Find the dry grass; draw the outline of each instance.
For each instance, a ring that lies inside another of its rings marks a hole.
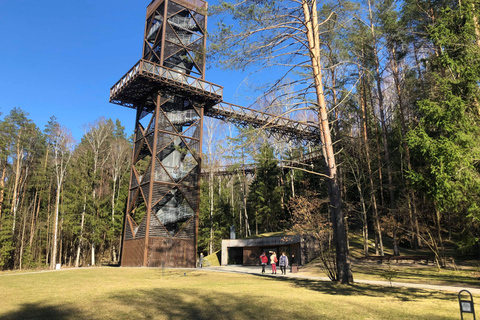
[[[166,270],[141,268],[91,268],[27,274],[0,275],[0,319],[290,319],[453,319],[459,317],[457,294],[423,290],[370,286],[358,284],[348,286],[309,280],[278,278],[241,274],[232,274],[193,270],[170,269]]]

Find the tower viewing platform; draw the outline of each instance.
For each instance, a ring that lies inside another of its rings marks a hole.
[[[157,91],[161,91],[169,94],[187,96],[192,98],[206,107],[212,106],[222,101],[223,91],[223,87],[209,82],[149,61],[141,59],[110,89],[110,102],[135,109],[141,103],[147,101],[147,98]]]

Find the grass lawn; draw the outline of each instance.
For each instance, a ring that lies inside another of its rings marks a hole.
[[[436,285],[457,286],[467,288],[479,288],[480,284],[480,261],[476,260],[464,260],[462,254],[457,252],[451,245],[447,251],[447,256],[451,257],[455,257],[456,264],[449,263],[446,268],[439,268],[430,261],[427,266],[422,262],[413,263],[412,261],[395,263],[396,261],[380,263],[377,261],[370,261],[360,260],[364,257],[363,250],[363,244],[361,234],[355,233],[349,233],[351,264],[354,279],[387,281],[383,274],[389,271],[393,271],[395,275],[392,280],[396,282],[421,283]],[[303,273],[315,276],[323,276],[327,275],[321,269],[320,259],[316,259],[302,268]],[[433,256],[432,252],[426,249],[422,250],[414,250],[405,248],[401,248],[401,255],[422,255]],[[393,255],[391,239],[387,237],[384,238],[385,250],[385,254]],[[370,239],[370,254],[375,256],[373,239]]]
[[[458,268],[438,268],[430,262],[428,265],[421,263],[398,263],[394,262],[388,263],[380,263],[373,261],[360,261],[352,259],[352,270],[354,279],[386,281],[385,274],[390,271],[394,273],[392,281],[399,282],[452,286],[457,286],[467,288],[479,288],[480,284],[480,267],[476,266],[469,266],[465,265]],[[307,275],[318,276],[327,276],[322,270],[320,262],[316,260],[301,269],[301,272]]]
[[[439,292],[426,290],[383,287],[359,284],[344,286],[328,282],[228,273],[221,273],[195,270],[166,269],[164,274],[161,269],[145,268],[113,268],[105,267],[66,270],[27,274],[0,274],[0,319],[278,319],[460,319],[458,300],[456,293]]]

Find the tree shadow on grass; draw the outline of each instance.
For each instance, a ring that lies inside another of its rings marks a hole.
[[[117,300],[119,304],[129,305],[131,309],[134,309],[139,318],[144,319],[196,319],[200,320],[221,319],[265,319],[266,315],[272,314],[279,315],[280,310],[274,302],[270,301],[266,301],[264,296],[247,295],[240,293],[234,293],[228,294],[216,292],[211,292],[205,293],[200,289],[192,289],[187,292],[182,289],[153,289],[137,291],[133,294],[126,293],[109,298]],[[285,311],[276,319],[300,319],[305,318],[304,310],[296,311]],[[132,314],[132,310],[128,312],[120,316],[120,318],[130,318]]]
[[[79,319],[83,318],[79,312],[79,311],[71,308],[59,305],[60,306],[47,306],[34,303],[29,303],[21,305],[20,309],[6,314],[0,314],[0,320],[24,320],[33,319],[38,320],[42,319],[49,320],[56,319],[54,320],[73,319]]]
[[[322,293],[331,295],[348,296],[356,295],[357,296],[382,297],[389,296],[404,301],[409,301],[435,298],[441,300],[450,301],[456,298],[456,294],[449,292],[441,292],[416,288],[381,286],[365,284],[360,284],[344,285],[333,282],[304,279],[279,279],[282,281],[291,281],[295,286]]]
[[[126,291],[108,298],[113,300],[115,305],[128,305],[128,310],[124,310],[122,314],[118,314],[118,319],[130,319],[134,318],[147,319],[196,319],[200,320],[215,319],[286,319],[350,319],[341,310],[337,312],[327,308],[323,309],[315,305],[296,304],[295,300],[276,300],[264,295],[265,285],[258,295],[244,292],[237,292],[227,293],[208,290],[204,291],[200,288],[191,288],[187,290],[179,288],[137,290],[133,293]],[[368,288],[356,286],[341,286],[324,282],[304,280],[278,279],[280,281],[290,281],[296,286],[327,294],[335,294],[340,296],[361,295],[369,295],[373,297],[394,296],[407,301],[418,299],[428,299],[433,296],[437,299],[447,299],[443,293],[438,294],[416,289],[406,291],[396,288],[386,288],[378,287]],[[383,316],[376,314],[376,310],[366,308],[364,312],[366,318],[379,319]],[[402,311],[405,318],[413,317],[415,312],[407,309]],[[435,315],[427,319],[447,319],[443,316]]]

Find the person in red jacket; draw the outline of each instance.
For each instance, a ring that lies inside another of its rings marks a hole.
[[[266,266],[268,262],[268,258],[265,253],[266,252],[263,252],[260,257],[262,268],[262,274],[265,274],[265,266]]]

